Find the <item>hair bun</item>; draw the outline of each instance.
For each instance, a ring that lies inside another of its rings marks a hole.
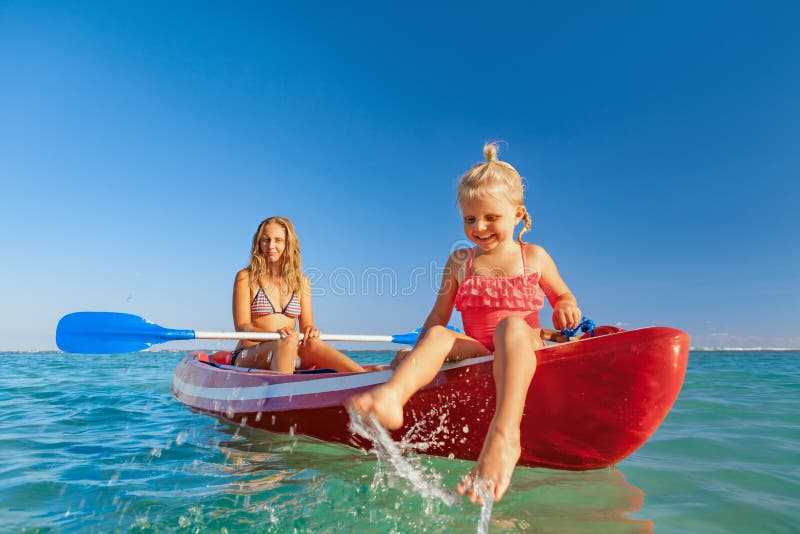
[[[492,142],[484,145],[483,149],[483,153],[487,161],[488,162],[497,161],[498,146],[496,142]]]

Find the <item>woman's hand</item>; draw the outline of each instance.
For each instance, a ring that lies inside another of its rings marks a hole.
[[[313,326],[308,326],[303,330],[304,337],[301,343],[304,343],[312,339],[318,339],[321,333],[318,329]]]
[[[554,307],[553,316],[552,318],[554,327],[558,330],[562,330],[568,328],[572,329],[579,325],[582,317],[582,313],[575,300],[571,298],[567,298],[558,301]]]
[[[406,358],[410,353],[412,349],[402,349],[396,353],[393,359],[390,364],[392,369],[396,369]]]
[[[282,338],[292,337],[296,337],[299,333],[293,328],[288,327],[285,327],[278,329],[277,332],[281,337]]]

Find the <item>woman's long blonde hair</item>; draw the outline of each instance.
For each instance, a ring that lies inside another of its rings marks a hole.
[[[269,259],[261,254],[260,243],[265,234],[267,225],[271,223],[280,225],[284,230],[286,235],[284,252],[281,257],[280,273],[282,280],[290,292],[300,292],[303,286],[303,277],[301,267],[301,258],[298,238],[290,219],[278,216],[273,216],[262,221],[253,237],[251,250],[250,261],[248,268],[250,275],[250,285],[253,292],[266,283],[266,276],[269,271]]]
[[[523,226],[516,239],[522,244],[522,235],[532,228],[532,220],[524,204],[524,189],[521,176],[513,166],[497,159],[498,147],[498,142],[484,144],[483,151],[486,161],[475,165],[466,172],[459,181],[457,196],[459,202],[487,196],[504,197],[515,206],[523,206]]]

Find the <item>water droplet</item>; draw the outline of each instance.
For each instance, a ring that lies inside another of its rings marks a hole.
[[[462,430],[465,434],[468,433],[469,433],[469,428],[466,424],[462,429]]]

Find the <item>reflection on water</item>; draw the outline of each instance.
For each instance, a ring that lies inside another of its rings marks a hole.
[[[527,520],[538,532],[650,532],[653,528],[653,521],[632,518],[631,514],[641,509],[644,503],[644,492],[627,481],[622,471],[615,468],[581,472],[518,468],[515,473],[511,490],[496,509],[495,515],[499,516],[501,508],[509,518],[514,515],[514,510],[528,508]]]
[[[219,468],[237,479],[225,489],[237,497],[237,504],[254,512],[267,513],[276,532],[283,528],[293,528],[331,530],[341,522],[341,528],[385,532],[427,532],[442,531],[475,532],[480,521],[481,507],[466,500],[448,503],[428,492],[423,496],[418,486],[403,480],[369,454],[344,446],[324,443],[310,438],[288,436],[241,428],[225,423],[221,427],[232,438],[218,443],[227,460]],[[494,504],[488,532],[529,531],[534,532],[652,532],[653,521],[630,517],[644,504],[644,492],[629,483],[619,469],[578,472],[525,468],[516,469],[510,490],[500,502]],[[438,479],[440,495],[448,495],[471,466],[470,462],[417,455],[413,460],[424,470],[426,484]]]

